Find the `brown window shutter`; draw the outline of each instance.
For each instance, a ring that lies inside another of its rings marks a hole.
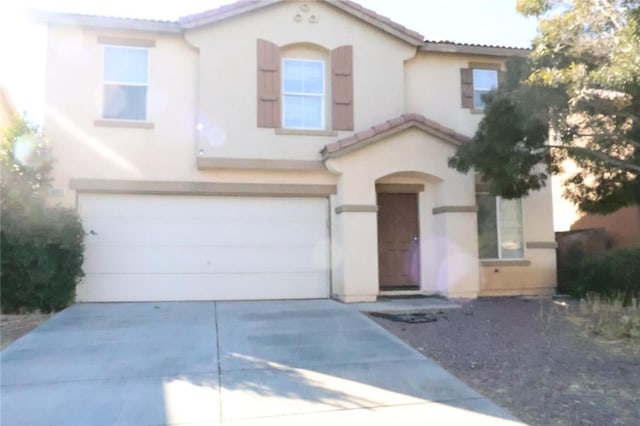
[[[462,108],[472,109],[474,105],[473,92],[473,68],[460,69],[461,81],[461,104]]]
[[[350,131],[354,129],[353,93],[353,50],[351,45],[339,47],[331,51],[332,81],[332,124],[333,130],[345,130]]]
[[[257,39],[257,127],[276,128],[281,127],[280,86],[280,50],[278,46],[265,40]]]
[[[506,72],[498,70],[497,72],[497,76],[498,86],[499,87],[504,85],[506,81]]]

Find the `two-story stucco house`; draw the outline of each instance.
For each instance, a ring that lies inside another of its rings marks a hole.
[[[261,1],[243,1],[171,22],[48,13],[43,18],[49,25],[45,129],[57,159],[55,183],[58,200],[79,210],[87,232],[84,282],[77,288],[78,301],[126,301],[333,298],[347,302],[369,301],[389,292],[416,292],[464,298],[485,295],[553,293],[556,280],[555,251],[550,191],[543,190],[523,200],[508,201],[486,195],[472,174],[462,175],[447,166],[448,158],[473,135],[482,115],[482,94],[499,84],[505,57],[528,53],[520,49],[423,41],[423,36],[350,1]]]

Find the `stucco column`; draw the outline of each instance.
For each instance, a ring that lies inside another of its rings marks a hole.
[[[379,285],[378,272],[377,229],[377,207],[365,205],[343,205],[335,206],[335,226],[333,250],[333,297],[345,302],[353,302],[376,301]]]
[[[476,211],[473,206],[447,206],[433,208],[434,224],[439,236],[436,250],[437,256],[436,262],[437,266],[437,285],[439,293],[449,297],[472,298],[477,297],[479,290],[479,270]]]

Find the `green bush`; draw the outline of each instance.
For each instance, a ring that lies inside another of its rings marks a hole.
[[[59,311],[74,301],[76,285],[84,275],[82,269],[84,246],[84,231],[77,213],[71,209],[42,207],[42,209],[35,209],[28,215],[16,209],[3,209],[0,235],[1,253],[1,293],[0,304],[4,313],[39,310],[43,312]]]
[[[640,298],[640,248],[637,249],[615,250],[601,256],[587,258],[581,263],[575,288],[578,297],[583,297],[591,293],[597,294],[608,299],[620,298],[626,306],[635,298]]]

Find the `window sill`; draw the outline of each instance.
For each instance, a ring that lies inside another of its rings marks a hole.
[[[329,130],[315,130],[297,129],[275,128],[275,134],[284,135],[296,135],[317,136],[337,136],[337,131]]]
[[[525,259],[480,259],[481,266],[486,267],[498,267],[519,266],[530,266],[532,261]]]
[[[470,113],[473,114],[483,114],[485,113],[485,109],[483,108],[472,108],[471,110],[470,108]]]
[[[110,119],[99,119],[94,121],[94,126],[101,127],[126,128],[132,128],[153,129],[155,126],[153,122],[145,121],[124,120]]]

